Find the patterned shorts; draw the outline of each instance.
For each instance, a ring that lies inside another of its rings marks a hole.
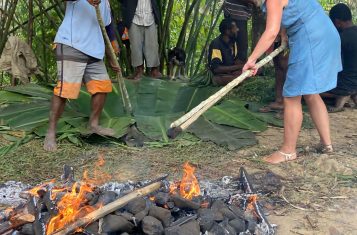
[[[70,99],[77,99],[83,82],[86,86],[87,90],[91,95],[98,93],[110,93],[112,90],[112,85],[103,61],[89,56],[69,46],[61,44],[58,44],[56,48],[57,68],[57,74],[58,80],[57,85],[54,89],[54,94],[60,97]]]

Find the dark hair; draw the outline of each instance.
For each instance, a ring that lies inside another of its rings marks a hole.
[[[346,4],[340,3],[332,7],[329,13],[330,17],[333,23],[337,19],[345,22],[347,21],[351,21],[352,19],[352,14],[350,9]]]
[[[222,20],[219,26],[219,30],[221,34],[223,34],[227,31],[225,30],[231,30],[233,26],[232,25],[232,21],[233,23],[232,19],[228,18],[226,18]]]

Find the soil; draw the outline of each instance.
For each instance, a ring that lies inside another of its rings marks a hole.
[[[331,235],[338,235],[357,234],[357,109],[348,109],[344,112],[331,114],[331,129],[336,152],[330,155],[321,155],[314,152],[313,146],[319,142],[318,134],[315,129],[302,130],[298,143],[300,156],[296,161],[281,164],[276,166],[264,164],[262,157],[278,149],[282,139],[283,129],[271,127],[265,132],[258,134],[259,144],[239,151],[230,151],[225,148],[210,143],[181,140],[167,146],[136,148],[130,148],[120,145],[105,147],[85,144],[81,147],[75,147],[71,144],[61,143],[57,152],[49,154],[42,150],[42,139],[37,139],[18,148],[16,152],[11,153],[0,159],[0,181],[15,180],[33,184],[60,177],[63,163],[73,165],[77,170],[77,178],[85,169],[92,168],[100,154],[105,155],[106,164],[103,169],[112,175],[112,179],[117,181],[136,180],[152,178],[162,173],[170,173],[170,179],[179,179],[181,175],[181,167],[184,162],[188,161],[197,166],[197,174],[199,179],[217,179],[227,175],[236,176],[241,166],[245,167],[250,174],[262,172],[272,172],[280,178],[282,183],[281,187],[273,187],[269,193],[259,196],[269,216],[268,220],[278,226],[278,234]]]

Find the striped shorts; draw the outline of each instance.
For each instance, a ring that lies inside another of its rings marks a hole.
[[[56,86],[54,89],[54,95],[64,98],[71,99],[77,99],[83,82],[86,86],[87,90],[91,95],[98,93],[110,93],[112,90],[112,85],[103,60],[97,59],[87,55],[69,46],[61,44],[57,44],[56,50],[57,68],[57,73],[58,81]]]

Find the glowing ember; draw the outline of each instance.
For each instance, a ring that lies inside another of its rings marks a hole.
[[[190,164],[186,162],[183,167],[185,168],[183,169],[184,173],[181,182],[172,184],[170,186],[170,193],[176,193],[176,190],[179,189],[180,193],[181,196],[186,199],[192,200],[193,197],[201,195],[200,194],[200,189],[198,181],[195,175],[194,176],[195,169],[196,168],[190,165]]]

